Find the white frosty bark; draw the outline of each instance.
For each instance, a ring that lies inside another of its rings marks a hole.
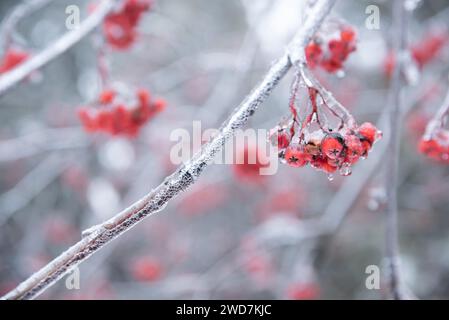
[[[235,130],[244,126],[248,119],[265,100],[291,67],[292,61],[296,63],[303,55],[304,48],[332,8],[336,0],[319,0],[311,9],[303,26],[298,32],[289,46],[288,51],[276,62],[272,66],[263,79],[234,111],[221,127],[218,134],[197,153],[186,165],[179,168],[156,188],[144,197],[112,218],[101,224],[92,227],[85,231],[81,240],[30,277],[9,293],[1,299],[30,299],[34,298],[52,285],[69,271],[112,240],[128,230],[144,218],[163,209],[170,200],[195,182],[217,153],[221,151],[227,140],[233,136]]]

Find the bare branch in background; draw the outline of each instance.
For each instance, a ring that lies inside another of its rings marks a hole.
[[[79,127],[67,127],[65,128],[56,128],[58,129],[48,128],[30,133],[20,137],[12,139],[0,141],[0,163],[21,159],[45,152],[73,149],[86,147],[91,144],[86,137],[85,133],[81,132],[80,131]],[[60,137],[64,137],[63,141]]]
[[[52,2],[54,0],[29,0],[22,3],[16,6],[11,13],[7,17],[1,25],[0,36],[0,41],[2,41],[2,46],[3,52],[7,49],[12,42],[13,35],[16,30],[18,24],[22,19],[35,12],[43,8]]]
[[[9,89],[13,87],[23,80],[33,72],[44,66],[48,63],[62,54],[85,37],[87,35],[100,25],[103,20],[114,7],[115,0],[103,0],[93,13],[81,23],[79,27],[65,34],[54,43],[16,68],[4,74],[0,78],[0,97]]]
[[[320,0],[313,7],[304,24],[289,46],[289,52],[285,53],[270,69],[262,81],[236,109],[220,129],[219,134],[203,147],[186,165],[179,168],[161,184],[144,197],[123,211],[107,221],[91,228],[83,234],[83,239],[63,253],[3,297],[3,299],[32,299],[47,289],[68,272],[112,240],[119,236],[146,217],[163,209],[171,199],[192,185],[212,160],[217,153],[221,151],[227,140],[232,137],[236,129],[243,127],[248,119],[265,100],[292,66],[290,54],[297,52],[303,52],[306,45],[330,11],[336,0]],[[294,58],[299,55],[295,53]]]
[[[400,268],[399,246],[398,239],[398,207],[397,198],[400,139],[403,95],[403,73],[406,55],[408,54],[406,50],[406,14],[403,0],[394,2],[394,29],[395,33],[394,37],[395,51],[397,55],[397,62],[395,66],[390,89],[391,98],[389,118],[389,142],[386,160],[386,168],[388,171],[388,178],[386,182],[387,205],[386,228],[386,260],[388,272],[388,284],[394,299],[406,299],[411,298],[404,285]]]
[[[30,172],[14,187],[0,196],[0,226],[6,222],[13,214],[23,208],[54,180],[56,178],[57,178],[68,165],[66,158],[56,154],[49,156],[45,159]]]

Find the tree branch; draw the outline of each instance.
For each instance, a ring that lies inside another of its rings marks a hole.
[[[394,2],[395,48],[397,62],[394,70],[390,91],[392,99],[390,103],[390,109],[389,128],[390,136],[386,161],[386,167],[388,171],[388,178],[386,182],[387,205],[386,228],[386,258],[388,277],[388,284],[392,295],[394,299],[408,299],[409,295],[406,291],[401,278],[398,236],[398,207],[397,198],[400,136],[402,103],[403,73],[405,61],[406,47],[406,15],[404,5],[404,0]]]
[[[114,7],[115,0],[103,0],[93,13],[81,23],[79,27],[65,34],[54,43],[41,52],[0,77],[0,97],[8,90],[23,80],[32,73],[45,65],[62,54],[82,39],[97,27]]]
[[[424,136],[426,138],[431,138],[433,133],[439,128],[443,128],[447,119],[446,119],[449,114],[449,90],[448,90],[445,97],[444,101],[432,119],[431,119],[426,127],[426,130]]]
[[[248,119],[265,100],[292,66],[289,53],[297,51],[301,53],[333,6],[336,0],[319,0],[311,10],[301,30],[297,33],[288,50],[270,69],[262,81],[236,109],[220,129],[218,134],[208,143],[185,165],[178,169],[147,195],[120,213],[103,223],[93,227],[84,232],[81,240],[22,283],[16,288],[1,298],[4,299],[32,299],[47,289],[68,272],[112,240],[119,236],[146,217],[162,210],[170,200],[195,182],[217,153],[221,151],[227,140],[233,136],[235,130],[245,125]]]

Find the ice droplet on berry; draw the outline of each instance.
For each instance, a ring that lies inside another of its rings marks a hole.
[[[339,171],[342,176],[348,176],[352,174],[352,170],[350,165],[348,164],[344,164],[340,169]]]

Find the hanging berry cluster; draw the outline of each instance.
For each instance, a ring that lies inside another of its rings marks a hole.
[[[374,143],[381,137],[381,133],[373,124],[366,122],[358,126],[351,114],[309,73],[306,66],[301,66],[292,86],[292,93],[289,104],[291,117],[273,129],[270,136],[272,142],[278,149],[281,161],[293,167],[302,167],[308,165],[316,169],[328,173],[331,179],[333,173],[338,171],[342,175],[346,176],[351,174],[351,166],[358,162],[360,158],[366,158]],[[304,101],[300,102],[303,115],[297,107],[299,89],[304,89]]]
[[[139,133],[140,128],[162,111],[165,107],[165,101],[160,99],[151,101],[150,94],[147,90],[143,89],[136,90],[134,93],[124,90],[107,89],[102,91],[97,102],[93,106],[83,107],[78,110],[79,117],[86,131],[90,133],[97,132],[101,132],[108,133],[112,135],[123,135],[133,137]]]
[[[446,123],[449,111],[449,93],[443,104],[435,116],[428,124],[426,128],[426,132],[421,139],[418,145],[418,150],[425,155],[430,158],[441,163],[449,164],[449,130],[444,127]]]
[[[410,46],[409,51],[412,59],[418,68],[421,69],[433,61],[441,55],[441,53],[448,43],[449,41],[449,33],[445,30],[440,30],[438,31],[432,31],[427,33],[423,38],[423,39]],[[396,58],[393,52],[389,52],[385,59],[384,63],[384,67],[385,73],[387,77],[391,77],[396,63]]]
[[[103,30],[107,43],[117,50],[124,50],[130,47],[135,41],[137,37],[137,33],[136,29],[141,18],[144,13],[150,10],[152,4],[152,0],[124,0],[117,12],[114,12],[107,16],[103,25]]]
[[[313,69],[319,67],[330,73],[334,73],[343,69],[343,65],[350,54],[356,50],[356,34],[353,28],[350,26],[334,22],[325,26],[334,30],[338,30],[338,32],[320,32],[316,34],[305,50],[308,66]],[[337,29],[335,26],[337,23]]]
[[[5,54],[0,62],[0,74],[7,72],[13,69],[17,66],[22,63],[29,58],[29,53],[23,50],[16,48],[9,48],[5,53]]]

